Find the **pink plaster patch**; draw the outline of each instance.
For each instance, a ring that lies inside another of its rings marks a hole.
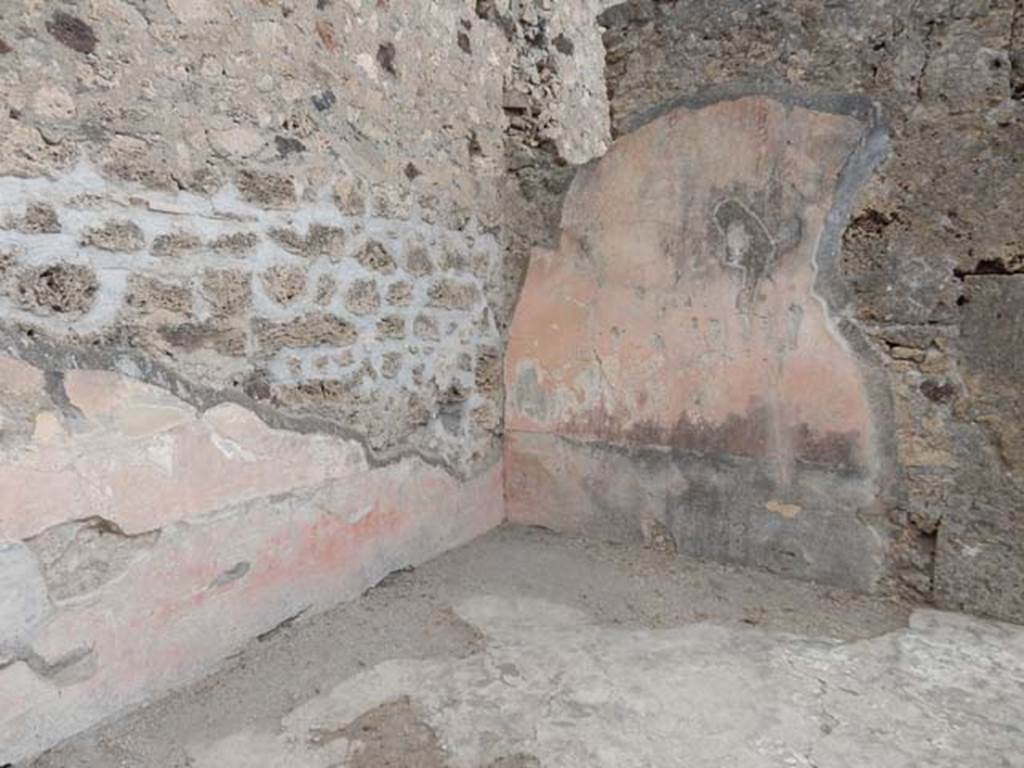
[[[752,97],[695,110],[679,109],[622,139],[600,163],[581,172],[564,206],[564,233],[559,251],[535,253],[510,333],[506,370],[508,428],[513,431],[543,431],[614,442],[662,445],[778,459],[787,465],[799,459],[870,469],[874,460],[872,416],[858,363],[830,321],[821,299],[815,293],[815,255],[842,165],[861,137],[863,125],[853,118],[786,107],[769,99]]]

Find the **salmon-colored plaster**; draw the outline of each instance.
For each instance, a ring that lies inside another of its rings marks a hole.
[[[506,512],[510,520],[623,541],[670,541],[688,555],[770,567],[781,572],[869,590],[879,581],[885,544],[879,491],[883,469],[872,401],[862,362],[839,331],[818,284],[823,238],[842,222],[831,221],[843,169],[865,140],[869,127],[854,117],[787,105],[766,96],[749,96],[698,108],[680,107],[617,141],[604,158],[579,172],[564,204],[559,247],[534,252],[512,325],[506,361]]]
[[[601,162],[581,172],[565,204],[560,248],[534,254],[511,330],[507,364],[509,430],[554,432],[589,439],[671,445],[678,450],[703,450],[711,433],[722,433],[711,442],[729,453],[823,462],[872,470],[872,415],[859,365],[828,317],[824,302],[815,292],[815,256],[843,164],[863,135],[863,125],[853,118],[782,105],[767,98],[750,97],[697,109],[680,108],[619,141]]]
[[[162,390],[106,371],[69,371],[63,384],[75,413],[63,413],[44,395],[20,419],[25,426],[0,447],[0,547],[18,545],[61,524],[100,518],[119,529],[113,536],[146,534],[145,543],[107,581],[79,596],[50,600],[44,618],[26,629],[26,651],[61,670],[49,678],[23,660],[1,657],[0,688],[0,745],[16,745],[18,752],[3,759],[33,754],[105,717],[201,676],[247,641],[297,613],[320,611],[358,594],[395,569],[420,563],[487,531],[504,518],[501,463],[467,481],[415,458],[372,469],[360,443],[320,434],[303,434],[270,428],[246,408],[228,403],[202,413]],[[13,372],[0,385],[27,390],[44,379],[34,368],[0,357],[0,372]]]

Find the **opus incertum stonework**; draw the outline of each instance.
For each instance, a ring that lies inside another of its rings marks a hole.
[[[32,758],[64,739],[203,677],[254,639],[354,598],[392,572],[421,564],[506,522],[783,575],[857,593],[1013,621],[1024,620],[1024,19],[1019,0],[968,3],[652,0],[73,0],[56,4],[9,0],[0,7],[0,746],[0,766]]]

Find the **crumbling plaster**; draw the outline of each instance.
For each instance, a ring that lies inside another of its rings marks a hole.
[[[296,617],[352,597],[393,570],[421,562],[494,526],[503,519],[501,454],[503,341],[530,245],[546,236],[533,217],[557,198],[569,165],[605,151],[610,131],[596,3],[412,3],[378,0],[220,2],[89,0],[56,5],[25,0],[0,7],[0,496],[0,762],[33,754],[76,731],[204,673],[246,641]],[[508,158],[529,156],[529,180]]]
[[[56,740],[206,672],[245,641],[297,616],[351,597],[392,570],[426,559],[500,522],[517,467],[595,477],[583,498],[608,491],[595,534],[684,550],[693,517],[663,518],[656,487],[680,499],[680,477],[666,451],[566,439],[537,450],[543,461],[503,466],[502,450],[544,440],[529,423],[505,440],[505,412],[530,403],[505,403],[505,345],[532,250],[558,251],[562,199],[577,172],[626,135],[675,108],[696,110],[748,96],[833,115],[850,102],[865,129],[858,175],[843,175],[814,263],[814,290],[832,341],[848,347],[869,405],[852,494],[806,529],[802,505],[773,494],[759,500],[773,525],[788,529],[796,549],[836,555],[815,570],[747,554],[735,559],[1007,618],[1022,616],[1020,435],[1022,263],[1020,242],[1024,15],[1020,0],[836,3],[566,0],[71,0],[59,4],[17,0],[0,6],[0,620],[0,743],[16,745],[0,762],[37,753]],[[736,456],[704,473],[708,483],[735,487]],[[730,216],[754,209],[740,199],[708,219],[728,238]],[[563,512],[583,510],[570,483]],[[864,517],[861,510],[865,487],[879,504]],[[730,514],[745,514],[747,498],[731,498]],[[753,279],[745,290],[749,303],[766,284]]]

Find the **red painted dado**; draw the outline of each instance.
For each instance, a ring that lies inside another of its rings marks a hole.
[[[240,406],[223,405],[202,414],[161,390],[107,372],[81,371],[68,374],[65,390],[79,417],[65,420],[46,408],[35,413],[33,434],[7,452],[0,464],[0,540],[31,538],[70,521],[102,519],[119,530],[109,535],[122,542],[139,542],[102,584],[84,593],[61,597],[51,584],[40,614],[20,627],[5,627],[5,638],[16,637],[15,660],[0,669],[0,744],[17,746],[13,759],[34,753],[110,715],[202,675],[250,639],[298,613],[319,611],[355,596],[396,568],[421,563],[492,528],[503,519],[501,463],[467,482],[415,458],[371,469],[359,444],[323,435],[304,435],[272,429]],[[25,397],[43,376],[23,363],[0,358],[5,388],[22,387]]]
[[[573,508],[556,500],[578,496],[586,519],[618,492],[596,490],[599,478],[580,481],[580,462],[539,436],[566,438],[592,451],[600,446],[652,448],[688,460],[714,460],[717,473],[735,459],[756,461],[773,497],[757,501],[770,509],[803,507],[800,472],[822,472],[860,478],[863,492],[856,503],[868,508],[878,467],[874,421],[862,368],[816,291],[816,260],[843,166],[865,137],[865,125],[856,118],[785,105],[766,97],[746,97],[698,108],[680,107],[619,140],[602,160],[579,173],[564,205],[561,241],[556,251],[535,251],[512,325],[506,362],[508,507],[510,519],[555,524]],[[706,503],[692,498],[677,505],[680,516],[696,506],[711,516]],[[661,497],[685,493],[685,489],[647,488]],[[611,460],[601,460],[592,471],[607,471]],[[700,484],[698,476],[675,486]],[[581,528],[578,520],[562,527]]]

